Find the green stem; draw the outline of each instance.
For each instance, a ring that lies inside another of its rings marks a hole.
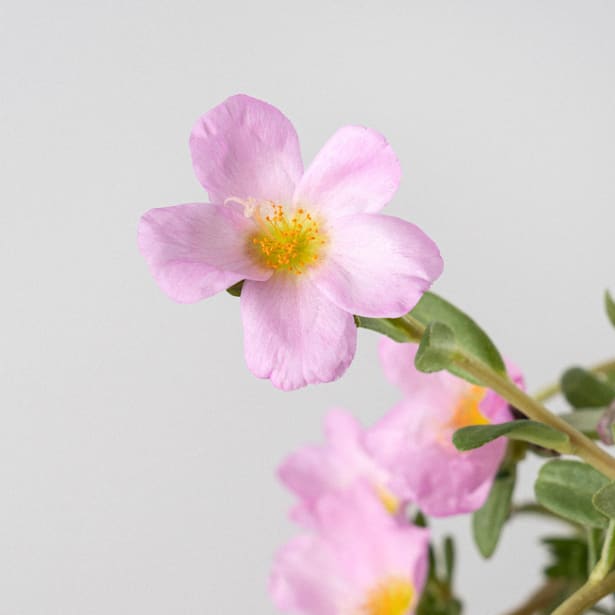
[[[615,591],[615,572],[612,572],[598,582],[593,582],[589,580],[577,591],[561,604],[551,615],[579,615],[583,613],[609,594]]]
[[[601,532],[599,529],[595,528],[586,527],[587,542],[588,548],[588,575],[591,575],[598,562],[598,552],[600,544]]]
[[[534,399],[539,402],[543,402],[557,395],[561,392],[561,387],[559,381],[558,382],[554,382],[540,390],[533,395]],[[612,359],[607,361],[597,364],[587,370],[595,374],[607,374],[615,372],[615,360]]]
[[[516,386],[509,378],[498,373],[474,357],[459,351],[451,358],[454,363],[486,386],[493,390],[530,418],[550,426],[568,435],[570,442],[570,448],[569,453],[576,455],[611,479],[615,481],[615,459],[599,447],[590,439],[557,416],[553,414],[545,407]],[[421,339],[427,327],[408,314],[400,319],[404,329],[411,337]]]
[[[615,459],[599,447],[590,439],[557,416],[551,413],[548,409],[518,388],[507,378],[495,372],[474,357],[458,354],[455,362],[462,368],[499,394],[530,418],[546,424],[568,435],[570,440],[570,453],[577,455],[606,476],[615,480]]]
[[[615,560],[615,521],[610,520],[604,539],[600,559],[592,571],[589,578],[589,582],[596,583],[604,579],[611,569]]]

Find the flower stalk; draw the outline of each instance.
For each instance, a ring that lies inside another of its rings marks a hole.
[[[558,382],[554,382],[536,392],[533,396],[535,400],[542,403],[561,393],[561,386],[559,380]],[[615,373],[615,359],[611,359],[597,364],[589,368],[588,371],[594,374],[601,375],[605,375]]]
[[[556,609],[553,611],[552,615],[579,615],[583,613],[615,590],[615,572],[612,572],[601,580],[597,582],[589,580],[576,592],[573,594]]]
[[[615,481],[615,459],[598,446],[589,438],[554,414],[538,401],[525,393],[507,378],[499,374],[480,361],[461,351],[456,351],[452,358],[452,362],[503,397],[511,404],[531,419],[541,422],[566,434],[570,440],[570,448],[568,452],[579,457],[609,478]],[[406,315],[401,319],[405,330],[411,337],[420,339],[425,331],[426,327],[410,315]]]

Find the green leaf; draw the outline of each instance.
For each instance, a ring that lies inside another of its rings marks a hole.
[[[511,439],[524,441],[561,452],[567,452],[569,448],[569,436],[551,427],[539,422],[531,420],[519,420],[500,424],[476,425],[464,427],[456,431],[453,435],[453,442],[458,450],[465,451],[477,448],[501,436],[505,436]]]
[[[436,321],[428,325],[422,338],[415,359],[415,366],[421,371],[429,373],[448,369],[451,365],[456,349],[456,345],[455,336],[452,330],[446,324]]]
[[[455,551],[455,546],[453,538],[448,534],[444,539],[444,550],[445,572],[445,578],[449,585],[452,581],[454,573],[456,556]]]
[[[418,343],[421,337],[411,335],[403,322],[403,318],[371,318],[355,315],[354,317],[356,326],[367,329],[384,335],[400,343],[411,342]]]
[[[462,604],[455,596],[452,585],[451,578],[453,570],[453,563],[454,553],[452,539],[446,537],[444,543],[444,562],[442,562],[440,553],[436,553],[432,544],[429,545],[428,554],[428,569],[427,580],[423,588],[416,610],[417,615],[460,615],[462,610]],[[444,567],[444,575],[440,574]]]
[[[615,327],[615,301],[610,294],[608,290],[605,293],[605,306],[607,315],[612,325]]]
[[[430,292],[426,292],[410,314],[417,320],[426,326],[433,321],[438,321],[447,325],[453,332],[458,347],[465,352],[477,358],[500,374],[506,374],[506,369],[502,358],[496,347],[487,335],[472,318],[442,298]]]
[[[591,408],[608,406],[615,398],[615,387],[588,371],[578,367],[574,367],[566,371],[561,378],[561,385],[562,391],[570,404],[575,408]]]
[[[240,297],[242,289],[244,283],[244,279],[235,284],[230,287],[226,289],[228,293],[235,297]]]
[[[585,526],[603,528],[607,527],[607,520],[605,516],[598,512],[591,502],[594,493],[609,483],[607,478],[587,464],[573,460],[553,460],[543,465],[539,472],[535,485],[535,492],[538,502],[551,511],[567,519]]]
[[[510,513],[511,503],[516,477],[516,470],[515,465],[501,468],[497,475],[485,504],[473,514],[472,521],[473,537],[479,551],[483,557],[488,558],[494,553],[503,527]]]
[[[370,329],[387,336],[398,342],[411,342],[416,343],[420,341],[421,336],[412,331],[412,327],[408,325],[408,320],[412,319],[424,327],[436,321],[448,326],[453,333],[456,344],[459,350],[478,359],[500,374],[506,374],[505,365],[496,347],[484,331],[466,314],[442,298],[430,292],[425,292],[416,306],[407,314],[408,318],[404,323],[404,317],[395,319],[379,318],[369,318],[361,316],[355,316],[355,321],[359,327]],[[464,372],[452,366],[449,370],[461,377],[476,382]]]
[[[564,537],[550,537],[542,539],[543,544],[547,545],[551,556],[551,561],[544,571],[549,578],[561,578],[575,580],[585,581],[587,574],[588,548],[587,543],[578,538]]]
[[[612,482],[603,487],[596,492],[593,497],[592,500],[594,507],[600,512],[605,515],[610,519],[615,519],[615,482]]]

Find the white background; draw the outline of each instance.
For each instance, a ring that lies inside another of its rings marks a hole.
[[[195,118],[230,95],[243,91],[280,107],[297,126],[306,163],[338,126],[360,123],[385,133],[401,160],[404,180],[388,212],[414,221],[438,242],[447,266],[435,289],[471,313],[524,371],[532,388],[552,379],[566,365],[592,362],[615,353],[615,336],[602,312],[602,291],[615,285],[615,4],[607,1],[416,2],[168,1],[38,1],[0,4],[0,226],[1,236],[0,615],[274,614],[266,589],[271,556],[294,531],[286,517],[290,501],[275,479],[274,470],[283,456],[303,443],[320,441],[322,415],[333,404],[348,407],[369,424],[398,398],[378,371],[375,334],[361,331],[357,359],[341,381],[286,394],[251,376],[244,365],[238,301],[225,294],[192,306],[174,304],[157,288],[136,248],[136,224],[148,208],[206,199],[192,172],[186,140]],[[544,557],[535,542],[539,532],[560,530],[532,520],[510,525],[493,564],[484,564],[473,550],[464,518],[437,524],[460,532],[462,551],[457,585],[473,615],[500,614],[535,586]],[[530,496],[535,463],[526,470],[520,496]]]

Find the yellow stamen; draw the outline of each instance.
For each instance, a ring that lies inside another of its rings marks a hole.
[[[398,577],[392,577],[377,586],[369,592],[366,600],[359,610],[360,615],[405,615],[408,611],[411,605],[414,594],[414,588],[411,582],[404,578]]]
[[[275,271],[286,271],[299,276],[308,268],[316,265],[320,259],[320,255],[327,242],[326,237],[322,232],[318,221],[308,212],[304,209],[288,210],[281,205],[273,202],[267,202],[256,204],[250,200],[249,216],[254,217],[260,229],[250,237],[248,245],[250,250],[254,256],[262,265]]]
[[[451,419],[447,426],[456,430],[469,425],[480,425],[489,424],[489,419],[485,417],[481,411],[479,406],[486,393],[485,388],[473,385],[470,389],[459,401]]]
[[[398,499],[387,489],[383,487],[380,486],[376,487],[376,492],[379,499],[385,508],[390,514],[394,515],[398,512],[400,507],[400,503]]]

